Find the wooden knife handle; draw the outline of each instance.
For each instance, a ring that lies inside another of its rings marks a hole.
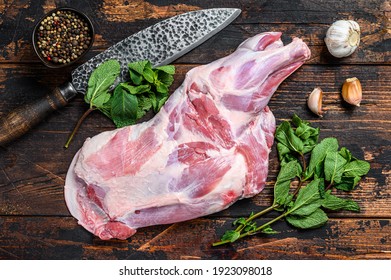
[[[50,93],[43,97],[28,104],[22,106],[12,111],[0,119],[0,146],[3,146],[18,138],[23,135],[40,122],[51,113],[67,105],[69,100],[73,98],[78,93],[70,82],[56,88]]]

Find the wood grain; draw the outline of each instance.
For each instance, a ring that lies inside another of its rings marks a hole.
[[[31,32],[36,21],[51,9],[66,5],[82,10],[93,19],[96,35],[94,46],[81,63],[118,41],[164,18],[192,10],[219,7],[233,7],[242,9],[242,13],[237,20],[211,39],[176,61],[177,72],[172,90],[179,86],[190,69],[230,54],[245,39],[260,32],[271,31],[283,31],[283,41],[288,44],[293,37],[300,37],[308,44],[312,53],[311,59],[281,84],[269,103],[278,123],[291,118],[293,112],[321,128],[321,138],[332,136],[338,138],[341,146],[346,146],[355,156],[368,160],[372,168],[353,193],[338,192],[338,195],[357,201],[362,209],[359,213],[344,212],[328,214],[331,218],[327,225],[319,229],[304,231],[293,229],[282,220],[273,227],[280,233],[272,236],[257,235],[232,245],[214,248],[210,246],[225,230],[230,229],[234,219],[269,206],[272,201],[273,187],[279,168],[275,146],[271,152],[268,182],[262,193],[253,198],[239,201],[227,210],[206,217],[172,225],[155,226],[139,230],[136,235],[125,241],[114,240],[102,241],[85,231],[69,213],[64,201],[63,190],[65,176],[72,158],[86,138],[115,127],[103,114],[95,112],[86,120],[69,149],[62,148],[77,120],[87,108],[81,95],[61,110],[46,118],[28,134],[8,146],[0,147],[0,259],[391,259],[391,136],[391,64],[391,6],[389,1],[338,0],[320,1],[277,0],[241,1],[226,0],[208,1],[199,0],[181,1],[164,0],[136,1],[102,0],[98,1],[17,0],[0,2],[0,118],[13,109],[30,100],[39,98],[57,86],[69,80],[73,67],[57,70],[45,68],[34,54],[31,44]],[[361,25],[362,37],[360,47],[352,56],[342,59],[331,58],[322,40],[328,27],[334,20],[342,18],[355,20]],[[340,92],[343,81],[351,77],[359,78],[363,87],[363,101],[359,108],[350,106],[342,101]],[[325,92],[323,102],[326,112],[322,118],[313,115],[306,106],[307,95],[318,85]],[[265,221],[276,215],[271,213],[265,217]]]
[[[321,4],[316,1],[307,1],[297,4],[291,1],[243,1],[241,5],[233,1],[214,1],[210,3],[203,1],[186,1],[186,4],[170,4],[170,1],[110,1],[96,1],[87,6],[79,2],[74,7],[80,9],[92,18],[96,28],[96,41],[90,55],[94,55],[130,35],[162,19],[185,12],[204,8],[233,7],[242,9],[242,16],[223,31],[224,36],[216,36],[203,45],[207,48],[201,47],[196,49],[190,54],[177,61],[181,63],[207,63],[230,52],[247,37],[266,31],[283,31],[283,40],[288,43],[292,37],[300,37],[308,44],[312,52],[310,63],[333,64],[347,63],[368,64],[380,64],[389,63],[391,55],[391,32],[390,13],[387,9],[386,1],[344,1],[340,3],[336,1],[327,1]],[[2,28],[4,41],[0,43],[4,49],[0,62],[12,61],[23,62],[39,62],[33,54],[31,43],[31,32],[36,21],[48,11],[57,5],[41,5],[40,1],[24,1],[24,6],[0,4],[0,12],[11,14],[3,20],[3,25],[7,24],[7,28]],[[328,54],[323,41],[328,27],[336,18],[353,19],[359,23],[362,31],[361,45],[356,53],[349,57],[342,60],[333,58]],[[112,32],[112,30],[121,30],[121,32]],[[218,48],[212,47],[214,45],[218,45]]]
[[[210,259],[213,255],[213,259],[354,259],[391,259],[391,248],[390,235],[391,225],[389,219],[331,219],[326,226],[313,230],[300,231],[286,226],[283,222],[276,224],[275,229],[280,233],[268,237],[263,235],[255,236],[232,245],[217,247],[210,246],[225,229],[230,228],[231,219],[212,219],[204,218],[172,225],[165,225],[152,227],[139,230],[136,236],[124,241],[117,240],[103,241],[93,237],[76,223],[73,218],[65,217],[0,217],[0,224],[2,228],[0,235],[0,259]]]

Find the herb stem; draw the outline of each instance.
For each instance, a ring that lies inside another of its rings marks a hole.
[[[270,221],[256,228],[255,230],[246,232],[242,234],[239,238],[245,237],[246,236],[255,234],[259,232],[263,229],[277,221],[283,218],[289,214],[291,212],[287,211]]]
[[[304,181],[302,180],[304,179],[300,179],[298,186],[293,194],[293,197],[295,197],[298,193],[300,190],[302,186]]]
[[[246,219],[245,223],[238,226],[235,230],[237,232],[241,232],[241,230],[246,226],[244,225],[251,221],[273,210],[280,205],[274,204],[273,205],[253,215]]]
[[[331,182],[325,189],[325,191],[327,191],[333,187],[333,183]]]
[[[281,219],[288,215],[291,212],[287,211],[270,221],[258,227],[254,230],[246,232],[240,235],[238,239],[240,239],[247,236],[256,234],[260,232],[263,229]],[[218,246],[226,244],[232,242],[229,240],[222,240],[224,241],[219,241],[212,244],[213,247]],[[276,206],[275,204],[274,207]],[[268,209],[271,207],[267,208]]]
[[[95,110],[95,108],[94,107],[90,107],[81,117],[78,121],[69,137],[65,145],[64,144],[64,148],[68,148],[73,138],[79,129],[84,120],[91,112]]]
[[[304,181],[305,181],[310,178],[304,178],[303,179],[301,175],[299,179],[301,180],[299,180],[299,184],[297,188],[293,194],[293,198],[294,197],[297,195],[301,188]],[[307,168],[307,166],[304,154],[302,153],[300,153],[300,157],[302,162],[302,168],[305,172]]]
[[[301,161],[302,159],[303,170],[305,171],[307,167],[306,164],[306,162],[305,157],[303,153],[300,153]]]
[[[222,241],[215,242],[211,245],[214,247],[223,245],[228,243],[232,243],[231,242],[230,240],[224,240]],[[241,238],[240,236],[239,238]]]

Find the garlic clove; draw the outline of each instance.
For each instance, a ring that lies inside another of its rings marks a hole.
[[[338,20],[331,25],[327,31],[325,41],[327,47],[330,53],[334,56],[338,58],[346,57],[352,54],[356,50],[359,45],[360,41],[360,28],[357,22],[350,20]]]
[[[320,87],[316,87],[310,94],[308,100],[307,99],[307,104],[310,110],[317,115],[321,117],[323,117],[322,105],[323,93],[322,89]]]
[[[355,77],[351,78],[349,78],[344,81],[342,88],[342,96],[344,100],[348,103],[352,105],[359,106],[362,100],[362,87],[360,81]]]

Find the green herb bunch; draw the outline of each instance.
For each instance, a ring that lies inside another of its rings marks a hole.
[[[128,64],[129,76],[129,81],[120,83],[112,90],[112,88],[121,71],[119,62],[115,60],[107,60],[96,68],[92,73],[88,82],[88,88],[84,98],[85,102],[90,105],[89,109],[85,112],[76,125],[65,146],[67,149],[75,134],[84,120],[92,111],[99,110],[112,120],[116,126],[118,128],[134,124],[144,116],[148,111],[152,110],[156,113],[159,111],[169,97],[169,88],[174,80],[175,68],[173,65],[169,65],[154,67],[148,60],[140,61]]]
[[[332,193],[333,188],[348,192],[354,190],[361,178],[369,172],[370,166],[368,162],[355,158],[348,149],[344,147],[340,148],[336,138],[330,137],[319,141],[320,128],[315,128],[294,114],[292,122],[284,121],[277,127],[275,135],[280,163],[280,170],[274,186],[274,199],[271,206],[257,213],[251,213],[248,218],[241,217],[233,222],[236,229],[226,231],[219,241],[212,244],[215,246],[230,243],[247,236],[259,233],[272,234],[276,233],[270,225],[284,218],[291,226],[301,229],[308,229],[320,227],[329,220],[325,210],[339,211],[344,210],[359,212],[361,207],[354,201],[338,197]],[[273,210],[281,213],[277,217],[261,225],[256,224],[255,219]]]

